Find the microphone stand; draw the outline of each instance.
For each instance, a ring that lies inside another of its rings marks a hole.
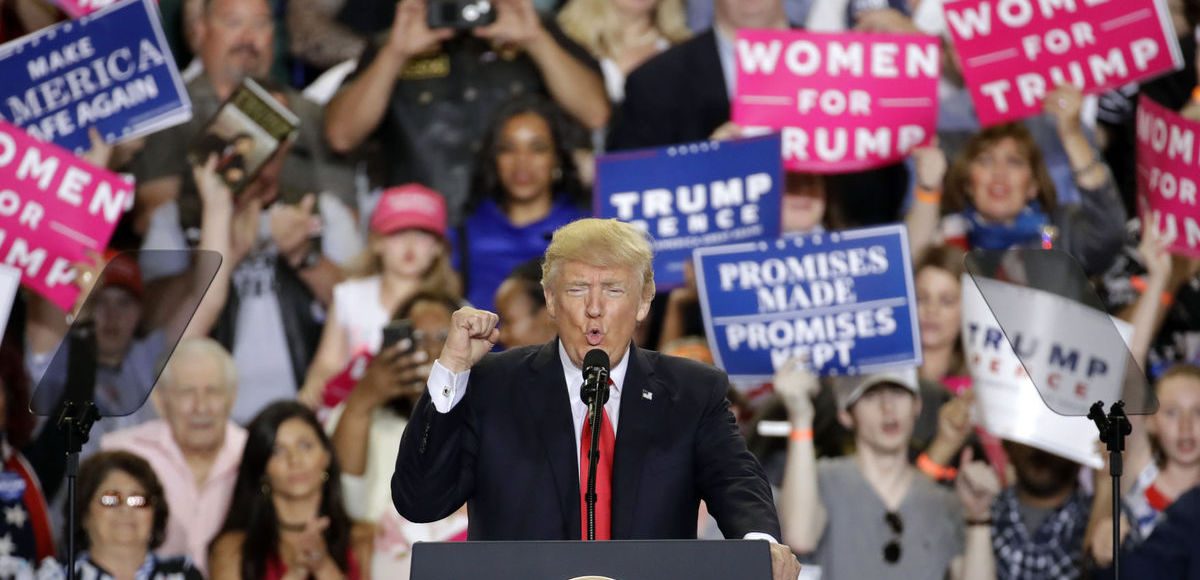
[[[87,442],[90,431],[95,421],[99,419],[99,413],[94,401],[97,347],[94,326],[91,322],[79,322],[73,327],[67,338],[69,342],[68,365],[65,396],[61,402],[57,420],[57,428],[64,434],[66,443],[67,513],[67,580],[74,580],[76,576],[75,562],[76,554],[75,535],[76,487],[79,465],[79,454],[83,444]]]
[[[595,369],[593,380],[585,380],[581,396],[588,405],[588,414],[590,423],[591,437],[588,453],[588,475],[585,494],[587,527],[587,541],[595,541],[595,506],[597,501],[596,488],[596,469],[599,458],[599,441],[601,433],[603,407],[609,398],[608,379],[608,371],[604,369]]]
[[[1125,444],[1125,437],[1132,433],[1132,427],[1124,411],[1124,402],[1118,400],[1112,404],[1108,413],[1104,413],[1102,400],[1094,403],[1087,416],[1094,422],[1109,453],[1109,469],[1112,480],[1112,526],[1113,540],[1112,553],[1114,578],[1120,580],[1119,554],[1120,550],[1120,537],[1121,493],[1120,480],[1123,473],[1123,463],[1122,454]]]

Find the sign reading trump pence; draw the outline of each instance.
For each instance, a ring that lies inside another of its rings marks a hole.
[[[935,131],[937,119],[937,86],[940,69],[940,48],[936,37],[922,35],[826,34],[771,30],[741,30],[736,39],[737,87],[731,119],[746,128],[766,127],[782,131],[782,154],[788,170],[816,173],[845,173],[891,164],[903,160],[913,148],[929,143]]]
[[[964,77],[981,124],[989,126],[1042,113],[1045,95],[1059,85],[1072,85],[1091,95],[1180,68],[1183,61],[1165,0],[957,0],[945,4],[945,16]]]
[[[0,117],[18,126],[39,140],[53,142],[78,154],[90,147],[88,128],[95,126],[107,143],[151,133],[191,118],[191,104],[160,26],[156,6],[149,0],[127,0],[76,20],[64,22],[0,46]]]
[[[779,136],[775,134],[755,138],[685,144],[661,148],[627,151],[601,156],[597,160],[593,214],[602,218],[615,218],[635,225],[650,235],[655,253],[654,270],[656,284],[661,291],[682,285],[684,281],[683,267],[695,248],[761,239],[773,239],[779,236],[782,180]]]
[[[1139,100],[1136,122],[1138,188],[1141,213],[1150,217],[1151,225],[1164,235],[1174,237],[1172,252],[1200,259],[1200,206],[1197,202],[1197,184],[1200,179],[1200,123],[1186,119],[1154,102],[1147,96]]]
[[[709,343],[717,364],[736,380],[768,380],[780,366],[793,357],[807,358],[812,369],[822,374],[868,373],[880,368],[902,365],[919,365],[921,361],[913,280],[906,232],[902,226],[888,226],[699,249],[695,253],[696,276]]]
[[[1092,422],[1084,416],[1095,401],[1109,403],[1121,398],[1128,352],[1124,342],[1132,332],[1131,326],[1077,302],[1047,292],[988,279],[974,279],[963,274],[962,342],[984,428],[999,437],[1030,445],[1097,469],[1104,464],[1096,445],[1098,434]],[[1003,328],[992,309],[1005,319]]]

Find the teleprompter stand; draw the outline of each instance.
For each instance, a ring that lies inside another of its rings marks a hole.
[[[1125,438],[1132,433],[1132,427],[1124,410],[1125,402],[1117,401],[1112,404],[1108,413],[1104,412],[1103,401],[1098,401],[1092,405],[1088,416],[1095,424],[1099,432],[1100,439],[1106,446],[1109,456],[1109,471],[1112,481],[1112,523],[1113,545],[1112,562],[1114,578],[1120,579],[1119,555],[1120,551],[1120,539],[1121,491],[1120,481],[1123,474],[1123,453],[1125,446]]]

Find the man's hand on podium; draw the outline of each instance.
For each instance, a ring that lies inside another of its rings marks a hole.
[[[784,544],[772,543],[770,546],[772,562],[772,572],[773,580],[796,580],[800,574],[801,566],[798,560],[789,547]]]

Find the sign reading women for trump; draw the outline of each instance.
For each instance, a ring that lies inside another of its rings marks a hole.
[[[1172,252],[1200,259],[1200,207],[1197,203],[1197,184],[1200,180],[1200,123],[1186,119],[1144,97],[1140,99],[1136,121],[1138,188],[1141,213],[1149,216],[1152,224],[1161,234],[1174,237]]]
[[[1132,327],[1076,302],[1049,293],[986,279],[962,277],[963,299],[962,341],[984,427],[995,436],[1034,446],[1091,467],[1104,465],[1096,447],[1097,433],[1091,421],[1084,416],[1095,401],[1111,402],[1122,397],[1122,381],[1128,352],[1120,336],[1128,340]],[[1001,326],[989,306],[1004,314],[1005,328]],[[1100,340],[1107,335],[1116,340]]]
[[[1183,61],[1165,0],[959,0],[945,4],[946,20],[979,120],[985,127],[1039,114],[1046,94],[1058,86],[1070,84],[1090,95],[1180,68]]]
[[[783,363],[797,356],[808,360],[812,369],[823,374],[868,373],[883,367],[921,364],[912,270],[906,233],[902,226],[887,226],[699,249],[694,253],[696,276],[708,338],[716,363],[736,380],[768,380]]]
[[[23,283],[48,298],[62,309],[69,310],[73,306],[79,291],[74,282],[74,263],[90,261],[87,252],[103,252],[120,216],[132,204],[133,186],[117,175],[84,162],[69,152],[51,144],[40,143],[16,127],[0,120],[0,263],[20,269]]]
[[[22,128],[39,140],[52,142],[79,153],[89,148],[88,128],[96,126],[105,141],[113,142],[153,132],[191,119],[191,105],[160,26],[156,6],[149,0],[126,0],[75,21],[68,21],[23,37],[0,47],[0,117]]]
[[[736,39],[737,80],[732,119],[746,128],[768,127],[782,131],[784,163],[789,170],[818,173],[843,173],[890,164],[903,159],[915,147],[928,143],[934,134],[937,120],[937,86],[940,69],[940,55],[937,37],[921,35],[826,34],[770,30],[741,30]]]
[[[693,143],[663,148],[620,152],[598,157],[594,199],[596,216],[630,222],[650,234],[655,253],[654,266],[656,284],[661,290],[676,287],[684,282],[683,264],[691,258],[692,250],[699,247],[762,239],[773,239],[779,237],[782,178],[779,134],[731,141]]]

